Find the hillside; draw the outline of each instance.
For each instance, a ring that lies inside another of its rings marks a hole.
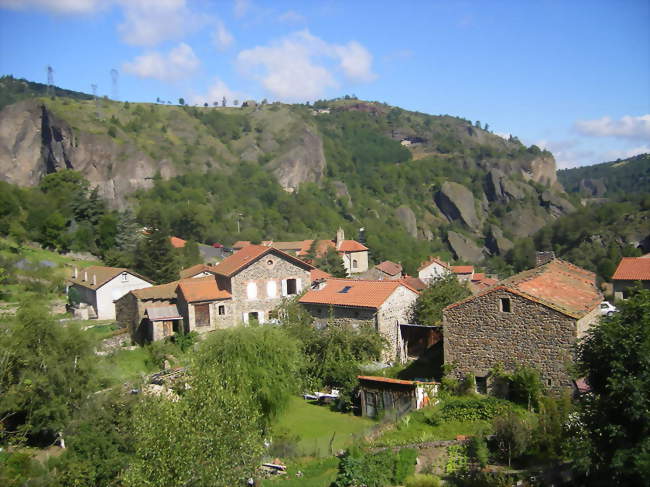
[[[614,197],[620,195],[634,193],[650,193],[650,154],[642,154],[631,158],[576,168],[571,169],[559,170],[557,174],[559,182],[563,185],[567,192],[575,192],[584,197]]]
[[[65,169],[77,169],[112,207],[160,205],[171,219],[171,226],[181,237],[228,242],[245,236],[253,239],[328,236],[341,224],[352,237],[364,226],[376,259],[408,260],[411,272],[420,257],[436,251],[463,261],[479,262],[487,255],[506,254],[515,239],[531,235],[556,218],[575,209],[556,182],[554,156],[536,147],[525,148],[515,137],[506,140],[465,119],[411,112],[379,103],[348,99],[321,101],[313,105],[255,104],[234,108],[173,106],[58,97],[31,98],[6,106],[0,113],[0,173],[5,181],[22,186],[35,186],[45,174]],[[234,214],[243,213],[242,235],[236,235]],[[187,214],[201,219],[201,225],[187,225]]]

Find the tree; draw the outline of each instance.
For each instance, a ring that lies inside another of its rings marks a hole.
[[[442,278],[432,282],[426,289],[421,292],[416,301],[413,310],[413,317],[416,323],[429,326],[436,325],[440,323],[442,319],[442,310],[447,306],[471,295],[471,292],[465,284],[459,282],[457,278],[452,274],[448,274]]]
[[[334,277],[344,278],[347,277],[347,272],[343,264],[341,257],[334,247],[328,247],[327,251],[314,261],[314,265],[320,269],[330,274]]]
[[[176,280],[179,276],[180,264],[175,253],[170,241],[170,235],[169,228],[166,222],[159,213],[153,213],[148,221],[149,233],[138,244],[136,252],[135,267],[137,271],[150,278],[157,284],[162,284]]]
[[[72,324],[64,327],[54,321],[39,300],[33,299],[21,305],[15,319],[0,336],[0,415],[3,433],[16,435],[16,442],[26,438],[32,439],[38,436],[52,441],[57,433],[67,425],[73,412],[78,409],[92,389],[95,378],[95,358],[90,337]]]
[[[647,415],[650,410],[650,291],[636,288],[628,299],[619,305],[619,311],[610,317],[602,318],[600,324],[591,328],[578,346],[578,369],[585,377],[591,389],[591,393],[581,396],[581,420],[584,424],[590,448],[591,469],[588,476],[593,485],[645,485],[650,474],[650,422]]]
[[[185,102],[184,98],[180,97],[178,101],[179,105],[183,106],[184,104],[185,106]]]
[[[234,107],[235,106],[238,106],[239,102],[239,100],[235,99],[233,102]]]
[[[204,107],[208,107],[208,103],[206,101],[204,104]]]
[[[502,453],[507,459],[510,468],[512,458],[520,455],[524,453],[530,441],[531,433],[531,429],[529,423],[521,416],[513,410],[509,410],[506,414],[496,417],[493,421],[493,427],[497,442]]]
[[[135,454],[123,478],[125,487],[137,487],[141,486],[160,487],[192,485],[197,487],[242,485],[245,479],[253,475],[259,463],[262,452],[262,437],[259,425],[259,414],[253,398],[242,390],[251,391],[263,384],[251,383],[248,376],[240,376],[230,382],[223,379],[220,368],[203,366],[192,368],[188,386],[177,400],[157,396],[144,398],[135,410],[134,417]],[[266,384],[271,389],[273,384]]]
[[[227,97],[223,96],[222,101],[222,107],[225,107],[227,102],[226,98]]]

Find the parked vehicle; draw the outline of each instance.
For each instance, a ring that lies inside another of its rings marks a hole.
[[[603,301],[600,305],[600,312],[601,316],[612,316],[616,311],[617,313],[617,308],[613,305],[607,301]]]

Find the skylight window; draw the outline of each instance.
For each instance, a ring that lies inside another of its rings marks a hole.
[[[338,292],[344,294],[349,292],[349,290],[353,287],[351,286],[346,286]]]

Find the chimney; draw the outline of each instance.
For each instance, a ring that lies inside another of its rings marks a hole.
[[[343,228],[339,227],[336,233],[336,238],[335,242],[337,251],[339,249],[342,243],[345,238]]]
[[[79,278],[78,277],[78,269],[75,265],[73,268],[73,276],[71,276],[75,279]]]
[[[539,251],[537,252],[536,253],[536,258],[535,267],[538,267],[547,263],[555,259],[555,256],[554,251]]]
[[[84,276],[83,281],[87,281],[88,279],[87,271],[84,271]]]
[[[97,275],[93,274],[92,279],[92,285],[95,286],[96,286],[96,276]]]

